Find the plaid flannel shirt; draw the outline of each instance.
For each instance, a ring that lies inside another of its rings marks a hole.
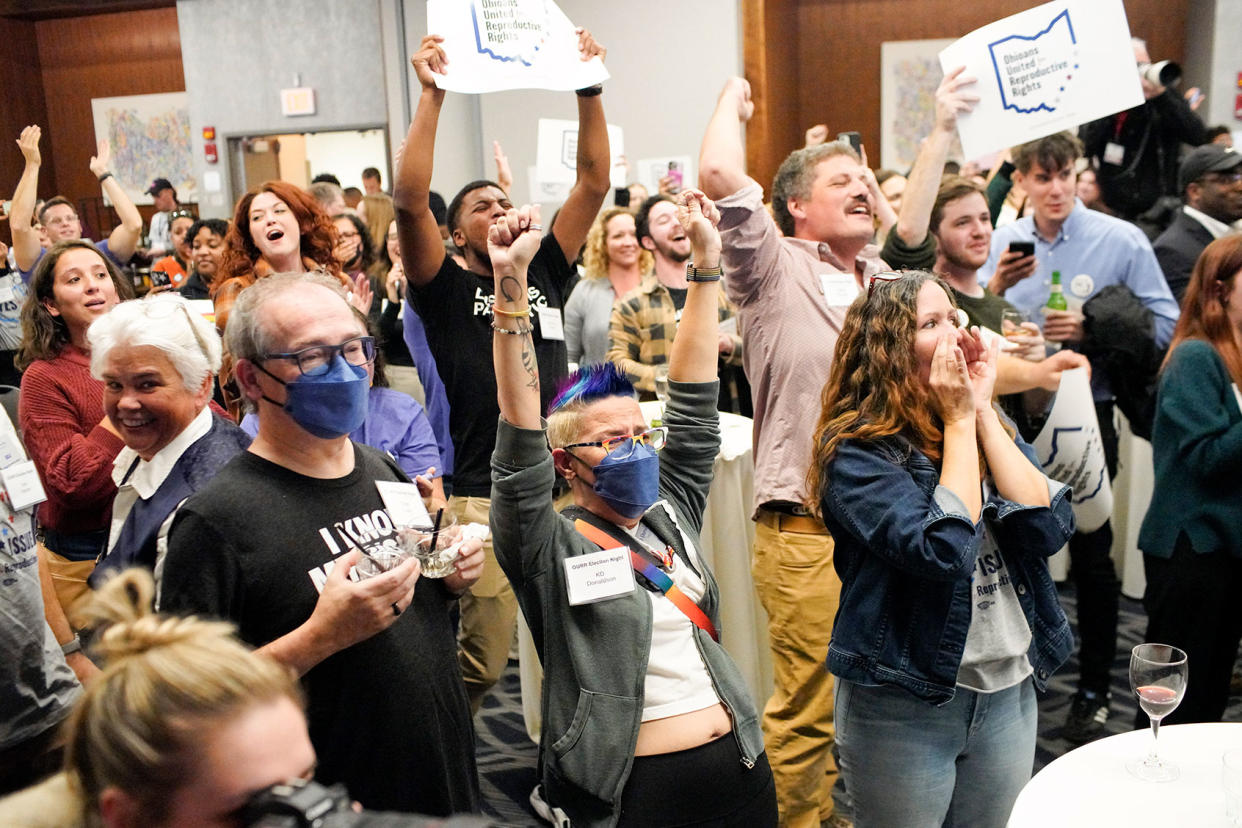
[[[677,325],[677,312],[669,291],[652,275],[646,275],[639,286],[618,299],[614,303],[610,323],[610,343],[607,359],[623,370],[639,391],[649,395],[654,393],[655,366],[667,365]],[[742,339],[737,333],[731,333],[733,349],[725,359],[727,365],[742,365]],[[724,322],[735,314],[722,289],[719,294],[719,321]]]

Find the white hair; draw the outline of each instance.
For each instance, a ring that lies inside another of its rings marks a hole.
[[[120,303],[91,325],[87,333],[91,354],[91,374],[100,380],[111,351],[116,346],[150,346],[162,351],[179,374],[186,389],[192,392],[198,391],[207,377],[218,372],[221,361],[221,340],[214,327],[191,309],[185,299],[173,293],[163,293],[148,298]]]

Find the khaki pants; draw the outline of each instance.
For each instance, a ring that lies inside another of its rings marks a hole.
[[[87,621],[82,611],[93,594],[86,580],[95,569],[96,560],[73,561],[48,549],[40,543],[37,552],[46,559],[53,583],[53,587],[72,629],[76,631],[82,629]]]
[[[459,661],[472,712],[477,712],[487,691],[496,683],[506,665],[516,628],[517,602],[511,586],[496,560],[490,534],[484,544],[485,564],[481,577],[460,600]],[[490,498],[452,496],[448,504],[460,523],[475,522],[488,525]]]
[[[756,589],[769,620],[769,640],[773,656],[774,692],[763,711],[762,724],[768,756],[774,773],[781,826],[817,828],[834,811],[830,792],[838,774],[831,751],[834,739],[833,716],[833,680],[825,664],[833,623],[840,597],[841,583],[833,567],[833,540],[823,525],[814,518],[788,516],[762,510],[756,529],[752,574]]]

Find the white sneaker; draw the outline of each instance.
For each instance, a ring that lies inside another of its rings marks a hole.
[[[543,796],[541,784],[537,784],[530,794],[529,801],[531,806],[539,817],[557,828],[570,828],[570,821],[564,811],[549,805]]]

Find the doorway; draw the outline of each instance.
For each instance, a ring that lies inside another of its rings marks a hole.
[[[361,176],[363,168],[374,167],[380,171],[384,189],[391,189],[391,176],[387,128],[377,127],[367,129],[238,136],[228,138],[231,186],[235,199],[265,181],[276,179],[306,188],[316,176],[325,173],[335,174],[343,188],[362,187]]]

